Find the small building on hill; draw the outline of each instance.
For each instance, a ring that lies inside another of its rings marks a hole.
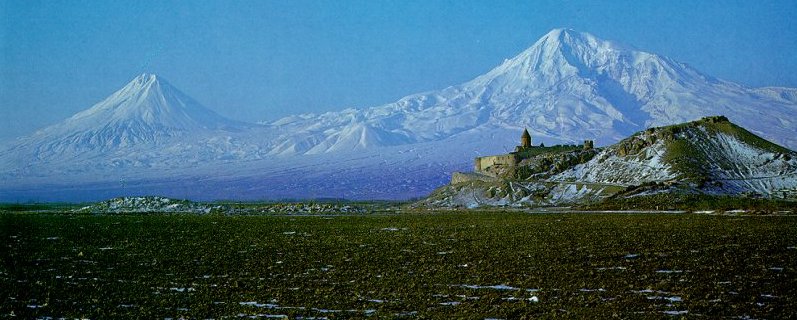
[[[520,145],[516,146],[513,152],[507,154],[479,157],[475,158],[474,165],[474,172],[491,175],[503,169],[512,168],[516,166],[523,160],[531,157],[537,155],[550,152],[581,149],[586,150],[592,149],[594,145],[592,140],[585,140],[582,146],[569,145],[562,146],[558,145],[550,147],[546,147],[542,144],[535,146],[532,143],[532,138],[527,129],[524,129],[520,139]]]

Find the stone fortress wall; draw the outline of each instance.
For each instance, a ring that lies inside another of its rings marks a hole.
[[[508,154],[489,156],[479,157],[475,158],[474,171],[479,172],[484,172],[488,168],[494,166],[498,166],[511,167],[516,165],[520,161],[519,156],[513,153]]]
[[[528,157],[531,152],[537,150],[544,152],[547,148],[542,145],[533,147],[531,137],[527,130],[524,131],[521,137],[521,144],[515,148],[515,151],[507,154],[496,155],[480,157],[475,158],[474,163],[474,172],[485,175],[495,176],[495,173],[501,170],[494,170],[496,169],[516,167],[522,160]],[[593,148],[594,144],[592,140],[585,140],[582,146],[585,151]],[[494,169],[489,171],[488,168]]]

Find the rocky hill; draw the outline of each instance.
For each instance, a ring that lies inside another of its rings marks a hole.
[[[165,197],[151,196],[143,196],[141,197],[122,197],[111,199],[90,205],[76,210],[76,212],[83,213],[105,214],[122,213],[182,213],[207,214],[219,207],[201,204],[185,200],[170,199]]]
[[[589,150],[573,150],[561,152],[544,152],[524,160],[512,168],[495,171],[490,168],[473,174],[458,175],[454,182],[437,190],[420,205],[476,207],[482,206],[567,205],[599,202],[610,197],[637,197],[664,193],[743,196],[770,198],[789,198],[797,196],[797,153],[761,138],[719,116],[681,124],[647,129],[605,148]]]

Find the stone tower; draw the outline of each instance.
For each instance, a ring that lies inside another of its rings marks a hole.
[[[524,149],[526,148],[530,148],[532,143],[530,134],[529,133],[526,128],[524,130],[521,137],[521,143],[520,147]]]

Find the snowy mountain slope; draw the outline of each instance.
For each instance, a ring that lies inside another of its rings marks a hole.
[[[797,190],[797,152],[785,148],[765,140],[730,122],[724,117],[708,117],[697,121],[664,127],[650,128],[603,149],[587,161],[570,165],[565,171],[546,174],[518,175],[517,172],[533,172],[517,169],[493,182],[469,181],[441,188],[424,203],[432,205],[455,206],[494,205],[518,205],[523,204],[546,205],[570,204],[597,200],[621,191],[634,196],[633,190],[639,188],[648,194],[652,192],[696,192],[713,195],[727,195],[756,194],[767,197],[777,196]],[[521,167],[536,163],[533,158],[519,163]],[[577,155],[587,153],[579,150],[568,152]],[[535,157],[553,157],[549,153]],[[555,163],[552,168],[562,166]]]
[[[241,159],[260,158],[268,152],[262,148],[268,144],[257,140],[267,136],[266,131],[262,126],[234,121],[221,117],[178,90],[161,78],[151,74],[142,74],[122,88],[94,106],[52,126],[40,130],[29,136],[13,141],[0,158],[5,168],[12,167],[14,174],[25,175],[26,171],[47,172],[57,175],[60,171],[85,172],[96,170],[115,170],[122,166],[150,167],[156,165],[173,167],[208,160]]]
[[[78,149],[109,149],[130,146],[140,143],[158,142],[162,138],[182,135],[199,131],[220,129],[232,131],[251,126],[226,119],[204,107],[163,80],[152,74],[142,74],[134,79],[124,87],[104,100],[60,123],[36,132],[30,139],[35,142],[43,142],[54,151],[71,148]]]
[[[156,194],[170,197],[203,200],[230,199],[270,199],[327,197],[353,199],[405,199],[422,196],[449,180],[451,171],[461,171],[471,167],[472,157],[482,155],[471,151],[479,148],[478,137],[491,134],[506,135],[507,131],[497,128],[488,132],[476,131],[465,133],[456,140],[412,144],[344,152],[286,157],[282,156],[266,156],[260,159],[219,161],[193,161],[184,163],[144,161],[145,166],[124,164],[114,168],[101,167],[103,159],[88,159],[80,162],[90,167],[76,166],[28,170],[14,177],[4,176],[0,181],[0,199],[50,199],[54,201],[91,201],[123,196]],[[433,158],[436,153],[450,154],[453,160]],[[492,148],[485,152],[503,152],[506,150]],[[504,141],[508,145],[514,141]]]
[[[342,136],[348,125],[365,124],[397,136],[400,142],[431,141],[453,136],[463,131],[485,125],[529,128],[533,136],[544,142],[578,142],[584,139],[594,139],[599,145],[614,143],[634,132],[650,127],[684,122],[715,114],[726,114],[734,121],[769,139],[797,149],[797,125],[790,120],[797,114],[797,101],[794,88],[749,88],[705,75],[685,65],[657,55],[640,51],[584,33],[566,29],[554,29],[528,49],[485,74],[465,83],[438,91],[408,96],[394,103],[366,109],[284,118],[269,125],[280,127],[288,123],[292,131],[301,132],[323,127],[314,140],[301,140],[304,146],[291,149],[294,153],[335,151],[322,143],[328,135]],[[287,150],[296,143],[288,137],[280,150]]]

